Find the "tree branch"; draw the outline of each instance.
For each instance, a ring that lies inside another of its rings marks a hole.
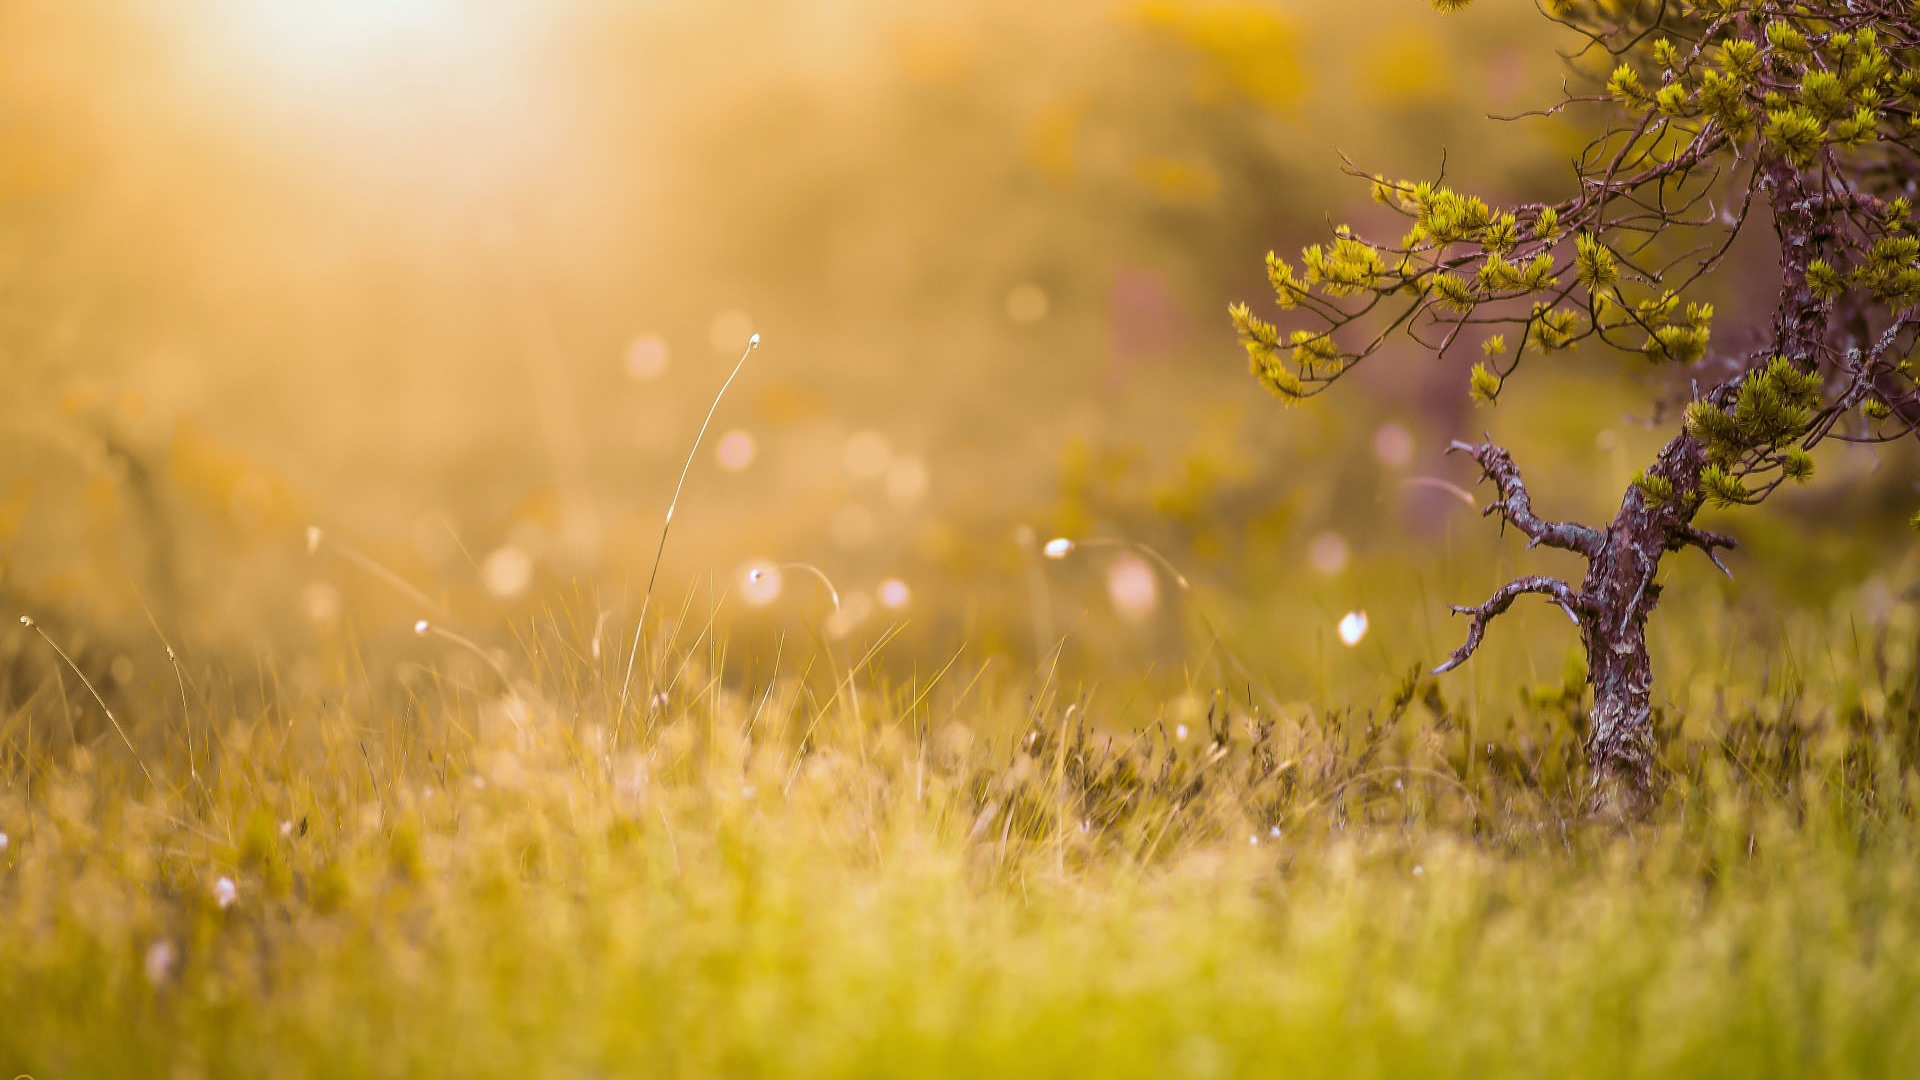
[[[1517,467],[1508,452],[1489,441],[1477,445],[1454,440],[1447,451],[1468,453],[1482,467],[1483,478],[1494,482],[1500,496],[1482,514],[1499,513],[1503,519],[1529,537],[1529,548],[1540,545],[1576,552],[1590,559],[1598,558],[1605,541],[1600,531],[1579,524],[1544,521],[1533,514],[1529,495]]]
[[[1668,550],[1678,551],[1687,546],[1699,547],[1714,565],[1730,580],[1734,575],[1715,553],[1715,549],[1722,548],[1730,550],[1738,546],[1736,540],[1730,536],[1698,529],[1686,523],[1669,529]]]
[[[1471,615],[1471,619],[1466,640],[1445,662],[1432,670],[1433,675],[1443,674],[1464,663],[1479,646],[1487,625],[1496,617],[1504,613],[1521,594],[1536,593],[1547,596],[1562,608],[1577,625],[1581,621],[1578,612],[1590,610],[1590,606],[1584,596],[1564,581],[1552,577],[1535,575],[1518,579],[1503,586],[1481,605],[1470,607],[1456,605],[1452,609],[1455,613]]]
[[[1920,431],[1920,390],[1910,390],[1900,385],[1900,378],[1892,372],[1884,369],[1875,372],[1872,379],[1872,386],[1877,397],[1905,424],[1912,430]]]

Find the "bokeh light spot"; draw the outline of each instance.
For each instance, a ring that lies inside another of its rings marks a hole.
[[[484,561],[482,567],[482,580],[487,591],[497,598],[506,599],[514,597],[523,592],[531,582],[533,573],[533,560],[524,550],[512,545],[506,545],[491,552]]]
[[[1372,438],[1372,448],[1375,456],[1382,464],[1395,469],[1405,468],[1411,462],[1415,448],[1413,437],[1406,427],[1396,422],[1386,422],[1377,427]]]
[[[1153,568],[1143,559],[1129,554],[1116,557],[1108,566],[1107,587],[1110,600],[1116,612],[1129,622],[1140,622],[1151,616],[1159,605],[1159,587]]]
[[[888,497],[896,506],[904,509],[917,504],[926,496],[930,486],[930,477],[928,469],[924,462],[917,457],[903,456],[895,460],[887,472],[885,484]]]
[[[911,592],[906,583],[896,578],[889,578],[882,581],[878,587],[879,602],[886,608],[896,610],[905,608],[910,602]]]
[[[764,559],[756,559],[740,567],[739,586],[742,600],[747,606],[756,608],[767,606],[779,598],[784,586],[782,573],[777,566]]]
[[[658,378],[667,371],[669,360],[668,348],[665,340],[656,335],[647,335],[635,339],[628,347],[625,359],[625,366],[628,376],[637,381],[648,381]]]
[[[314,623],[325,624],[334,622],[341,614],[343,606],[342,597],[336,588],[326,582],[314,582],[305,587],[301,595],[302,607],[307,617]]]
[[[1348,544],[1340,534],[1329,530],[1317,534],[1309,540],[1307,555],[1309,565],[1315,572],[1324,576],[1332,576],[1341,573],[1349,564],[1351,553]]]
[[[753,436],[745,430],[733,429],[724,434],[716,444],[715,455],[722,470],[733,472],[743,471],[751,465],[757,454],[757,445]]]
[[[862,430],[848,437],[844,450],[844,462],[849,475],[861,479],[870,479],[886,473],[892,461],[892,447],[886,436],[876,431]]]
[[[840,607],[826,620],[826,632],[835,639],[844,638],[871,616],[874,606],[872,598],[862,590],[844,594]]]

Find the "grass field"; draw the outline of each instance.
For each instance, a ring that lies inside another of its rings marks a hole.
[[[618,718],[618,650],[530,631],[500,678],[457,681],[430,664],[395,682],[364,656],[305,691],[274,687],[274,673],[178,670],[166,732],[122,744],[75,680],[43,686],[0,721],[0,1071],[47,1079],[88,1076],[1912,1076],[1920,1066],[1920,701],[1916,692],[1916,604],[1909,565],[1881,609],[1834,636],[1830,619],[1799,619],[1736,677],[1700,668],[1721,609],[1676,604],[1663,671],[1676,687],[1700,673],[1723,693],[1662,718],[1671,780],[1653,819],[1624,828],[1583,819],[1570,766],[1578,693],[1463,701],[1466,684],[1412,680],[1365,709],[1250,701],[1201,676],[1130,724],[1102,694],[958,664],[938,677],[893,680],[849,652],[831,671],[770,668],[759,679],[731,677],[723,648],[696,624],[641,666],[650,701]],[[96,733],[56,754],[65,722]],[[23,633],[13,662],[44,644]],[[1475,716],[1512,718],[1490,735]]]
[[[1613,64],[1527,5],[1482,3],[1444,18],[1409,0],[1129,0],[1100,4],[891,0],[11,0],[0,13],[0,1080],[364,1077],[1920,1077],[1920,549],[1912,533],[1920,444],[1847,444],[1761,510],[1705,510],[1697,523],[1739,537],[1724,580],[1695,550],[1662,561],[1650,626],[1661,787],[1646,818],[1601,821],[1585,811],[1583,650],[1563,611],[1527,597],[1457,672],[1424,675],[1463,641],[1449,610],[1520,576],[1585,570],[1483,515],[1493,492],[1449,442],[1483,437],[1512,448],[1543,518],[1604,523],[1674,430],[1705,369],[1650,364],[1635,342],[1537,357],[1492,408],[1473,405],[1467,356],[1399,341],[1327,401],[1287,410],[1250,375],[1227,308],[1276,296],[1263,259],[1387,220],[1364,176],[1428,177],[1506,208],[1564,196],[1570,159],[1610,120],[1553,104]],[[1747,351],[1774,325],[1776,232],[1755,222],[1712,284],[1715,350]]]

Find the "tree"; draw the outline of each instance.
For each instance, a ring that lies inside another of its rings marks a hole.
[[[1256,375],[1277,397],[1296,403],[1321,393],[1401,333],[1441,357],[1478,348],[1468,391],[1489,406],[1531,357],[1588,344],[1637,354],[1674,372],[1676,431],[1625,492],[1614,518],[1599,527],[1540,518],[1514,458],[1490,440],[1450,448],[1475,460],[1496,496],[1487,511],[1537,544],[1581,555],[1588,568],[1579,584],[1547,576],[1520,577],[1469,608],[1465,641],[1434,673],[1465,663],[1494,619],[1525,594],[1540,594],[1579,624],[1593,697],[1585,746],[1595,809],[1631,815],[1648,806],[1655,762],[1646,624],[1660,597],[1659,570],[1666,555],[1695,548],[1716,564],[1735,539],[1693,525],[1703,506],[1751,505],[1813,473],[1813,452],[1828,441],[1888,442],[1920,435],[1920,383],[1913,356],[1920,320],[1920,239],[1913,231],[1911,198],[1920,172],[1920,12],[1907,0],[1782,3],[1771,0],[1539,0],[1544,15],[1579,34],[1585,45],[1573,60],[1608,74],[1536,115],[1594,106],[1604,111],[1600,132],[1574,161],[1572,187],[1560,201],[1498,206],[1435,182],[1371,178],[1373,199],[1410,223],[1397,241],[1372,240],[1345,226],[1303,251],[1299,266],[1270,253],[1266,266],[1287,333],[1239,303],[1230,309]],[[1753,348],[1715,348],[1712,305],[1698,298],[1746,230],[1770,225],[1777,245],[1779,290],[1768,327],[1752,326]],[[1433,0],[1443,12],[1466,7],[1470,0]]]

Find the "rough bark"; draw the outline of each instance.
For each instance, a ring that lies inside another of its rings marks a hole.
[[[1596,813],[1626,817],[1638,816],[1648,807],[1653,793],[1655,746],[1651,721],[1651,665],[1643,625],[1637,624],[1611,642],[1588,642],[1589,681],[1595,697],[1585,746],[1590,772],[1589,803]]]
[[[1655,748],[1651,722],[1651,662],[1646,639],[1646,620],[1661,591],[1654,579],[1669,537],[1656,509],[1645,506],[1637,489],[1630,492],[1606,537],[1606,546],[1591,563],[1580,590],[1590,606],[1581,626],[1593,699],[1585,748],[1591,777],[1591,800],[1596,810],[1632,815],[1644,809],[1651,797]]]

